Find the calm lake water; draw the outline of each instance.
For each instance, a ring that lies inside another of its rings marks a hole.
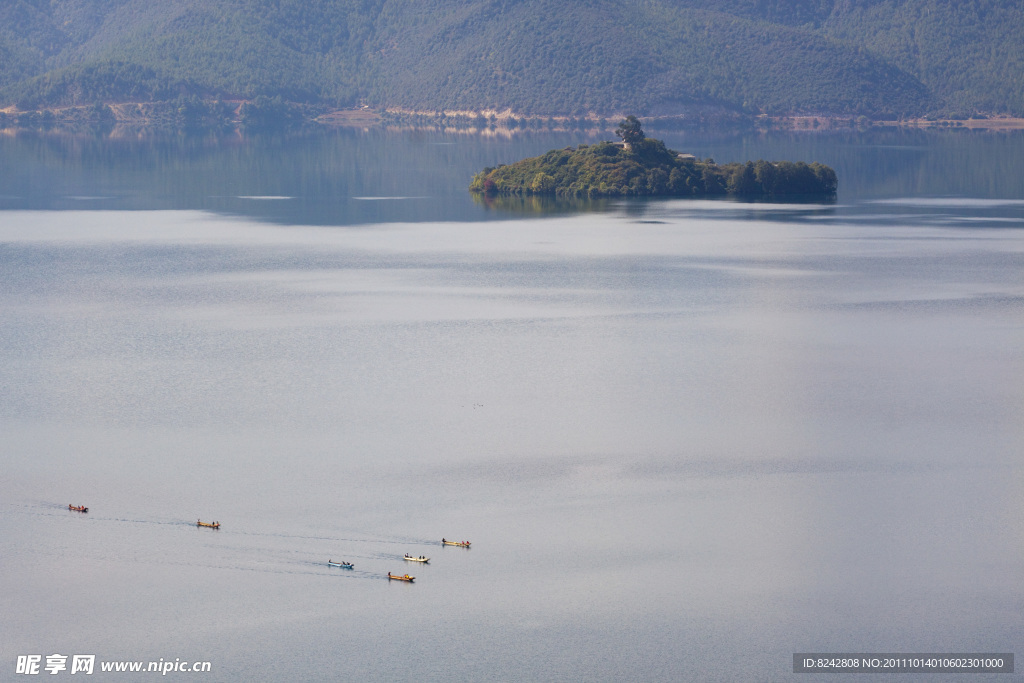
[[[659,134],[674,148],[724,162],[759,158],[821,161],[837,168],[841,190],[834,204],[772,204],[723,201],[480,202],[464,189],[481,168],[593,139],[582,134],[484,138],[458,134],[343,131],[286,140],[141,140],[25,135],[0,138],[0,678],[31,681],[15,673],[18,655],[95,654],[97,680],[152,680],[156,674],[102,674],[101,661],[209,661],[210,673],[168,673],[168,680],[670,681],[817,680],[791,671],[795,652],[1024,652],[1024,135],[959,131],[838,134]],[[470,550],[439,545],[442,537],[473,541]],[[388,582],[387,572],[416,575],[415,584]],[[403,562],[404,553],[432,557],[427,566]],[[353,561],[353,571],[328,567],[328,559]],[[220,530],[198,529],[196,518],[222,523]]]

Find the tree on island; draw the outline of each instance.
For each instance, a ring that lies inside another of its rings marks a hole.
[[[645,135],[642,129],[640,121],[633,115],[629,115],[619,123],[618,127],[615,131],[616,135],[622,139],[627,146],[637,143],[645,139]]]

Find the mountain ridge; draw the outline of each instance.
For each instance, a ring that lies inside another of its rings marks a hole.
[[[144,0],[10,0],[0,8],[0,105],[27,109],[198,96],[206,99],[272,97],[327,106],[420,111],[513,111],[532,116],[616,115],[626,110],[643,116],[673,115],[708,106],[751,115],[823,114],[887,118],[984,113],[1024,116],[1024,6],[1011,7],[994,0],[725,0],[710,3],[693,0],[572,0],[556,6],[537,0],[167,0],[159,4]]]

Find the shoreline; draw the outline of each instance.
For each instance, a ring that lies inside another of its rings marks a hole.
[[[525,115],[506,109],[416,111],[399,108],[373,109],[367,106],[339,109],[287,103],[288,120],[270,130],[287,130],[307,126],[334,128],[376,128],[429,129],[508,136],[527,131],[612,130],[623,115],[601,115],[591,112],[580,115]],[[247,127],[245,108],[249,100],[216,100],[221,109],[218,115],[203,119],[198,126],[183,122],[175,102],[125,102],[100,105],[59,107],[35,110],[19,110],[13,106],[0,109],[0,130],[103,129],[200,132],[238,132]],[[880,128],[957,129],[1003,131],[1024,130],[1024,118],[1000,115],[986,118],[952,119],[915,118],[898,120],[872,119],[865,116],[843,115],[792,115],[782,116],[750,115],[707,106],[682,114],[638,117],[653,129],[712,128],[741,128],[819,132]],[[203,103],[212,108],[214,101]]]
[[[1008,117],[995,117],[984,119],[938,119],[934,120],[922,119],[912,119],[900,121],[876,121],[874,125],[884,127],[931,128],[956,128],[994,130],[1019,130],[1024,129],[1024,118]]]

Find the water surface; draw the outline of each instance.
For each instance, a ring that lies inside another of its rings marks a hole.
[[[3,140],[4,211],[0,212],[0,477],[1,679],[12,679],[17,654],[96,654],[98,660],[210,660],[210,680],[804,680],[791,672],[793,652],[1013,652],[1022,638],[1022,514],[1024,243],[1019,137],[963,133],[946,135],[777,136],[669,140],[674,146],[722,161],[762,157],[831,162],[840,173],[841,194],[833,204],[764,204],[681,200],[503,207],[474,202],[463,189],[478,168],[574,141],[550,136],[503,141],[458,136],[354,133],[292,142],[133,143],[29,137]],[[440,546],[441,536],[474,541],[471,550]],[[388,583],[387,572],[416,574],[415,585]],[[405,565],[406,553],[431,556],[430,565]],[[327,559],[354,561],[352,572],[326,566]],[[196,519],[221,521],[220,531],[195,528]],[[1011,175],[980,171],[984,159]]]

